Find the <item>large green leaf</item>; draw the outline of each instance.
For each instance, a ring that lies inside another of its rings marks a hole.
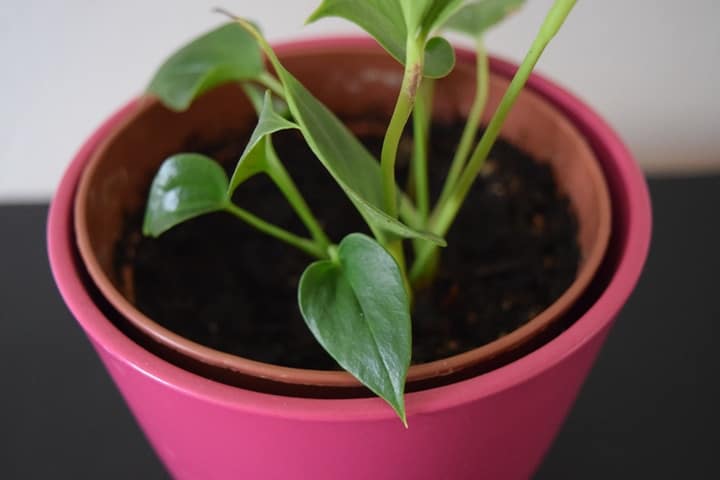
[[[156,73],[147,90],[160,98],[163,103],[174,110],[185,110],[194,99],[206,91],[223,83],[257,78],[264,70],[261,51],[255,39],[237,23],[231,22],[205,34],[183,47],[166,60]]]
[[[360,142],[330,110],[319,101],[270,54],[276,71],[284,86],[288,105],[293,116],[310,147],[328,171],[345,192],[370,226],[404,238],[420,238],[445,246],[445,240],[433,234],[416,230],[405,225],[383,211],[383,196],[380,166],[377,161]]]
[[[300,279],[298,296],[301,312],[308,326],[318,341],[338,363],[343,368],[352,374],[377,395],[385,399],[406,423],[403,393],[411,356],[411,327],[409,302],[399,267],[390,254],[374,240],[364,235],[355,233],[344,238],[339,246],[336,259],[319,261],[310,265]]]
[[[229,195],[243,182],[255,174],[266,171],[271,167],[268,163],[273,158],[268,151],[270,135],[281,130],[299,128],[298,125],[284,118],[274,111],[271,93],[267,90],[260,112],[258,122],[245,149],[236,166],[230,182]]]
[[[401,0],[324,0],[321,4],[309,18],[307,22],[312,22],[322,18],[331,17],[340,17],[355,23],[375,38],[382,47],[399,62],[404,64],[406,57],[406,45],[408,33]],[[426,48],[423,73],[426,77],[437,78],[445,76],[452,70],[455,60],[454,51],[449,43],[443,39],[437,39],[432,49]],[[436,3],[444,3],[444,1],[435,0]],[[431,33],[429,28],[426,33]],[[450,0],[456,2],[459,0]]]
[[[221,166],[216,162],[204,155],[192,153],[181,153],[168,158],[160,167],[151,185],[143,226],[143,234],[156,237],[176,225],[194,217],[223,209],[226,203],[226,194],[228,186],[228,178]]]
[[[443,26],[449,29],[461,32],[475,37],[479,37],[488,29],[501,21],[506,17],[520,8],[525,2],[525,0],[475,0],[461,8],[448,19]]]

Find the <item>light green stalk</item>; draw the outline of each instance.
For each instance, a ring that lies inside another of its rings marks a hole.
[[[236,216],[261,232],[276,238],[307,253],[308,254],[319,259],[324,259],[328,257],[328,253],[327,248],[312,240],[304,238],[268,222],[229,202],[224,206],[224,210]]]
[[[413,140],[414,144],[411,170],[414,184],[415,199],[420,225],[424,228],[428,218],[429,212],[428,162],[428,152],[429,136],[434,94],[434,79],[426,78],[422,80],[418,91],[417,98],[413,112]]]
[[[395,173],[395,167],[400,139],[414,106],[416,95],[422,79],[423,63],[423,51],[424,39],[417,39],[409,38],[407,42],[407,50],[405,68],[400,91],[383,142],[380,162],[383,186],[385,211],[391,216],[397,219],[398,215],[397,187]],[[386,247],[398,263],[404,275],[406,271],[405,258],[401,239],[392,239],[387,242]]]
[[[316,243],[325,250],[329,247],[331,243],[319,222],[313,214],[299,190],[277,155],[272,145],[272,143],[268,142],[268,161],[269,167],[268,174],[278,187],[310,233]]]
[[[492,146],[499,135],[503,123],[544,50],[551,40],[556,34],[575,4],[577,0],[555,0],[529,50],[511,82],[489,124],[452,192],[447,196],[447,200],[438,205],[430,222],[431,231],[441,236],[445,236],[457,215],[463,202],[482,167]],[[436,246],[427,244],[419,254],[410,272],[411,279],[421,278],[431,263]]]
[[[489,85],[489,64],[483,38],[479,37],[476,41],[476,87],[474,99],[459,143],[440,196],[438,200],[438,205],[442,204],[447,200],[447,196],[452,192],[466,164],[487,101]]]

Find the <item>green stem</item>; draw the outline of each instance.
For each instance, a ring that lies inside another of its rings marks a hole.
[[[444,237],[455,218],[477,175],[481,169],[493,144],[499,135],[503,123],[544,50],[559,29],[575,4],[577,0],[555,0],[528,52],[513,78],[489,124],[452,192],[448,195],[447,200],[436,207],[436,211],[430,222],[431,231]],[[411,279],[422,277],[432,258],[435,246],[428,243],[419,253],[410,273]]]
[[[446,201],[448,196],[455,186],[466,164],[487,101],[489,85],[489,64],[487,55],[482,37],[478,37],[476,45],[476,87],[474,99],[457,149],[452,162],[440,196],[438,200],[438,205],[442,204]]]
[[[304,199],[291,177],[278,157],[270,140],[268,139],[267,151],[268,153],[268,174],[276,184],[292,207],[303,222],[315,241],[323,250],[327,250],[331,243],[326,234]]]
[[[326,249],[331,243],[326,234],[307,204],[292,178],[287,171],[277,154],[272,143],[272,139],[268,136],[267,143],[267,167],[266,172],[278,187],[311,234],[314,240]],[[260,88],[259,87],[249,84],[242,84],[243,88],[257,114],[260,115],[263,107],[261,94],[255,90]]]
[[[422,56],[422,42],[413,39],[407,41],[407,48],[406,65],[399,95],[384,138],[381,153],[381,169],[386,212],[393,217],[397,217],[397,191],[395,177],[395,166],[398,148],[403,131],[412,111],[416,95],[422,76],[423,61]]]
[[[416,204],[421,223],[424,227],[428,217],[429,208],[428,169],[427,165],[429,136],[434,92],[434,81],[428,78],[422,80],[418,90],[417,100],[412,113],[413,117],[413,138],[414,144],[412,170],[414,182]]]
[[[268,222],[229,202],[225,205],[224,210],[234,215],[260,231],[264,233],[280,240],[305,252],[311,256],[321,259],[326,259],[328,255],[327,249],[310,239],[304,238]]]
[[[272,75],[268,72],[264,71],[257,79],[258,82],[269,89],[276,95],[281,98],[285,98],[285,92],[282,84]]]
[[[398,215],[397,189],[395,175],[395,166],[399,144],[403,131],[412,111],[418,87],[422,78],[424,39],[409,39],[407,43],[406,65],[400,91],[384,139],[381,152],[381,171],[386,212],[395,219]],[[404,276],[406,278],[406,266],[402,239],[396,238],[387,242],[386,247],[397,261]]]
[[[399,216],[410,227],[418,230],[423,228],[423,223],[420,215],[410,199],[407,195],[401,195],[399,206]]]

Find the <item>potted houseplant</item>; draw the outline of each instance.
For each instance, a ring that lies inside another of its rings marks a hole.
[[[238,18],[180,51],[163,66],[149,88],[169,106],[189,112],[176,115],[152,101],[128,106],[97,131],[68,171],[49,215],[50,260],[61,290],[164,461],[173,474],[184,478],[308,476],[312,477],[459,478],[528,476],[543,454],[581,383],[614,316],[639,275],[649,236],[649,208],[643,180],[612,133],[581,104],[537,77],[528,83],[535,92],[520,92],[545,45],[555,33],[575,2],[559,0],[553,7],[527,57],[508,85],[511,67],[496,61],[494,83],[489,81],[480,39],[477,76],[448,77],[449,92],[460,91],[469,118],[434,210],[430,208],[426,155],[431,117],[458,116],[443,98],[442,79],[435,88],[423,77],[441,77],[453,70],[454,54],[448,42],[428,34],[445,24],[478,35],[496,18],[517,2],[323,2],[314,16],[340,15],[362,25],[405,67],[398,78],[392,61],[364,41],[306,43],[273,50],[250,22]],[[601,158],[602,164],[578,169],[568,162],[552,165],[556,177],[582,178],[561,188],[580,212],[578,239],[586,259],[563,304],[552,303],[543,323],[532,320],[509,335],[501,349],[456,365],[438,358],[427,370],[415,369],[418,392],[403,395],[410,362],[410,304],[427,291],[443,261],[433,245],[442,243],[516,100],[524,115],[506,122],[502,135],[541,156]],[[125,279],[117,261],[117,247],[130,211],[145,210],[144,233],[156,236],[195,216],[223,210],[317,259],[300,278],[299,306],[314,336],[348,373],[328,372],[298,380],[302,370],[270,367],[262,362],[242,361],[186,341],[139,314],[134,302],[139,282]],[[287,172],[287,159],[275,152],[270,134],[296,128],[327,172],[361,214],[373,236],[352,233],[334,245]],[[363,71],[396,89],[397,101],[390,102],[389,121],[377,163],[341,122],[302,85],[317,82],[311,91],[322,98],[324,77],[312,62],[342,71],[342,58],[351,65],[364,55],[376,59],[343,75],[340,93],[325,92],[325,100],[351,121],[361,105],[356,131],[372,132],[378,123],[369,121],[367,105],[387,105],[387,93],[362,93],[349,105],[336,99],[347,97]],[[309,239],[261,219],[237,204],[235,194],[256,173],[268,173],[311,233]],[[209,156],[181,150],[193,135],[208,138],[252,124],[252,104],[260,117],[229,178]],[[409,194],[399,193],[395,171],[403,128],[415,106]],[[577,322],[539,348],[521,333],[554,332],[563,319]],[[615,203],[612,243],[603,257],[609,234],[609,202],[603,201],[606,181]],[[508,363],[480,376],[473,368],[488,359]],[[83,263],[75,262],[70,211],[75,200],[75,233]],[[473,139],[484,110],[489,124],[473,150]],[[242,81],[244,90],[223,88],[200,94],[230,80]],[[402,238],[412,238],[413,263],[409,263]],[[359,392],[359,381],[390,404]],[[457,68],[472,66],[468,54],[460,54]],[[550,138],[551,150],[540,148],[540,137]],[[511,363],[507,359],[529,349],[535,350]],[[269,59],[270,70],[263,66],[261,52]],[[348,400],[312,397],[352,396]]]

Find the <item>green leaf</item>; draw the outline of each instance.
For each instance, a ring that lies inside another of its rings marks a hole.
[[[406,31],[414,36],[423,25],[423,19],[428,9],[435,3],[434,0],[399,0],[405,23]]]
[[[399,62],[404,64],[406,57],[406,45],[408,32],[402,7],[399,0],[324,0],[308,19],[308,23],[327,17],[340,17],[355,23],[375,38],[384,49]],[[447,75],[454,65],[454,51],[452,56],[448,56],[448,49],[453,50],[448,42],[441,48],[426,49],[423,73],[426,77],[437,78]],[[448,10],[441,11],[450,11],[459,0],[434,0],[436,4],[448,3]],[[434,11],[431,7],[428,11]],[[431,31],[429,27],[427,34]]]
[[[158,236],[174,226],[194,217],[223,209],[225,205],[228,179],[223,169],[218,163],[203,155],[192,153],[181,153],[168,158],[161,166],[154,179],[151,186],[143,224],[143,233],[154,237]]]
[[[426,33],[430,33],[437,28],[440,28],[444,22],[462,7],[463,0],[434,0],[427,10],[423,18],[423,27]]]
[[[450,17],[443,26],[449,29],[470,35],[476,38],[480,36],[491,27],[498,23],[511,14],[518,10],[525,2],[525,0],[476,0],[463,7]]]
[[[431,61],[430,65],[426,63],[424,68],[425,76],[431,78],[441,78],[449,74],[455,66],[455,51],[451,44],[445,39],[441,37],[433,37],[427,42],[425,47],[426,61]]]
[[[237,23],[233,22],[224,25],[196,39],[180,49],[167,59],[156,73],[147,90],[158,97],[168,107],[178,111],[186,109],[194,99],[206,91],[225,82],[255,79],[264,71],[264,67],[260,48],[254,38]]]
[[[268,171],[270,158],[268,152],[270,134],[283,130],[299,128],[298,125],[284,118],[275,112],[271,93],[266,91],[260,112],[258,122],[245,149],[238,162],[231,178],[228,196],[243,182],[257,173]]]
[[[354,204],[368,224],[381,230],[405,238],[420,238],[444,246],[446,241],[433,234],[412,229],[387,214],[382,208],[383,200],[381,173],[378,162],[334,114],[311,94],[298,80],[283,67],[269,51],[269,55],[277,73],[284,86],[288,105],[292,114],[311,149]]]
[[[352,374],[371,390],[390,404],[405,424],[406,418],[403,396],[405,381],[411,358],[411,327],[409,301],[398,265],[390,254],[374,240],[364,235],[355,233],[344,238],[338,247],[336,259],[315,262],[307,268],[300,279],[298,297],[301,312],[308,326],[318,341],[338,363],[343,368]]]

